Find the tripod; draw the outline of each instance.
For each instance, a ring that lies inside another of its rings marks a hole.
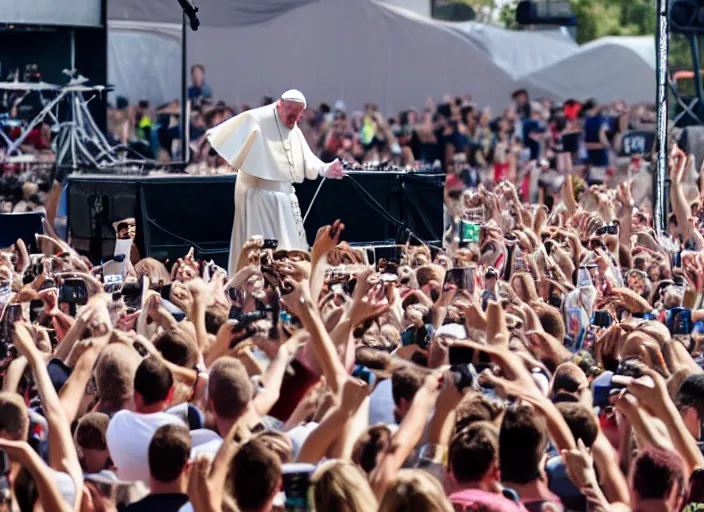
[[[69,167],[75,169],[82,166],[88,166],[99,167],[117,162],[113,149],[97,126],[87,107],[88,103],[82,97],[82,93],[99,89],[82,86],[68,86],[62,91],[62,96],[68,98],[69,108],[69,120],[59,123],[56,127],[58,133],[56,140],[57,165]]]

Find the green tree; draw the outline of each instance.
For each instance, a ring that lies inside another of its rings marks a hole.
[[[658,22],[657,13],[657,0],[569,0],[576,18],[576,25],[577,42],[583,44],[605,36],[650,36],[655,37]],[[692,64],[689,41],[684,35],[672,34],[670,38],[670,51],[669,66],[672,71],[687,69],[692,69]],[[495,22],[509,29],[519,29],[515,16],[515,11],[518,0],[514,0],[510,3],[497,2],[493,5],[502,4]],[[458,0],[472,4],[492,2],[494,0]],[[704,61],[702,61],[700,68],[704,68]]]
[[[655,0],[569,0],[577,20],[577,41],[581,44],[606,36],[639,35],[647,35],[654,34],[657,22]]]

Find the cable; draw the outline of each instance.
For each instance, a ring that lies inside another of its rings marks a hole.
[[[410,237],[414,238],[426,246],[442,251],[443,249],[433,244],[428,243],[419,237],[408,228],[404,223],[397,219],[390,213],[360,184],[350,175],[346,173],[345,177],[351,179],[353,184],[362,192],[362,197],[378,213],[387,219],[390,223],[394,224]]]
[[[303,223],[304,225],[306,221],[314,203],[319,193],[324,182],[325,182],[327,178],[323,177],[313,197],[303,218]]]
[[[148,222],[165,233],[178,239],[186,243],[190,246],[194,247],[202,254],[217,254],[223,251],[220,249],[204,249],[194,242],[172,232],[158,224],[157,222],[150,218],[146,218]]]

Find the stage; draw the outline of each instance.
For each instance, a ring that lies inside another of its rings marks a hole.
[[[69,177],[68,204],[68,225],[73,245],[96,261],[111,259],[115,240],[113,223],[126,218],[135,218],[137,225],[137,243],[141,256],[173,261],[193,246],[199,259],[211,259],[226,267],[234,212],[234,187],[237,175],[205,176],[171,175],[139,176],[75,174]],[[444,175],[364,171],[349,173],[351,177],[340,180],[325,180],[305,224],[309,243],[313,242],[320,226],[342,219],[346,227],[343,239],[353,244],[371,245],[392,242],[401,236],[404,243],[408,236],[406,228],[421,240],[436,243],[442,239]],[[296,187],[302,213],[307,211],[320,182],[307,180]]]

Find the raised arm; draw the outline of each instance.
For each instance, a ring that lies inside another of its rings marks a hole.
[[[309,343],[319,363],[328,384],[336,395],[341,391],[343,382],[347,375],[346,371],[338,355],[334,345],[325,327],[315,304],[311,298],[307,282],[299,283],[287,278],[285,284],[293,291],[284,297],[283,301],[288,310],[300,319],[305,329],[310,333],[311,339]]]
[[[426,377],[424,384],[415,395],[408,413],[403,420],[399,428],[394,434],[391,440],[391,446],[389,450],[382,454],[380,460],[370,476],[370,483],[378,499],[383,496],[389,483],[394,479],[398,471],[420,441],[424,432],[427,420],[436,402],[440,390],[441,378],[437,372]]]
[[[348,378],[344,384],[340,404],[336,406],[329,412],[318,426],[307,438],[302,447],[296,462],[304,462],[316,464],[327,455],[334,444],[339,441],[340,433],[345,431],[346,423],[352,420],[360,407],[368,395],[369,390],[367,385],[356,379]]]
[[[62,408],[61,403],[49,376],[45,362],[42,355],[36,347],[31,333],[26,325],[20,323],[15,325],[15,335],[14,339],[16,347],[27,359],[32,368],[35,380],[49,428],[49,463],[52,468],[65,472],[72,478],[75,486],[76,506],[80,506],[80,498],[82,490],[82,472],[77,453],[73,441],[68,420]]]
[[[110,334],[100,338],[89,340],[84,340],[92,343],[89,347],[78,359],[68,379],[59,392],[59,396],[62,408],[69,423],[73,422],[77,417],[83,401],[85,394],[86,387],[90,379],[93,367],[100,353],[109,341]]]
[[[49,511],[68,512],[74,509],[63,499],[55,482],[54,477],[46,464],[36,452],[25,441],[12,441],[4,439],[0,439],[0,448],[8,453],[8,455],[18,462],[29,471],[34,481],[39,497],[38,502],[43,510]],[[80,508],[81,497],[81,493],[76,491],[76,505]]]

